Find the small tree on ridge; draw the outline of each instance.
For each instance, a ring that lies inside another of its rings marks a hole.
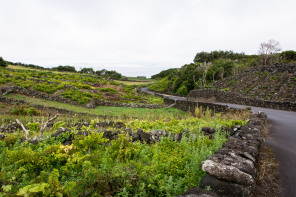
[[[264,42],[260,44],[259,50],[258,52],[261,57],[262,65],[265,65],[272,64],[276,53],[279,53],[277,52],[281,51],[280,43],[279,42],[272,39],[271,38],[268,42]]]

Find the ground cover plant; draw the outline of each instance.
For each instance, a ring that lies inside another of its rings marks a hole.
[[[201,170],[200,163],[220,148],[227,139],[227,132],[223,131],[223,126],[242,125],[247,122],[245,114],[234,116],[234,114],[214,114],[210,111],[197,108],[194,114],[184,112],[182,118],[176,118],[174,112],[165,116],[159,116],[151,111],[151,116],[144,118],[125,119],[119,118],[116,121],[126,125],[122,128],[118,128],[111,125],[103,128],[98,126],[101,121],[100,119],[92,119],[89,124],[80,128],[63,120],[59,119],[49,128],[44,133],[44,140],[36,144],[21,142],[24,132],[20,130],[14,133],[4,133],[5,137],[0,142],[0,187],[1,195],[38,196],[175,196],[181,194],[187,189],[198,185],[205,173]],[[147,133],[153,130],[163,130],[169,134],[155,143],[142,143],[138,141],[133,141],[125,128],[130,128],[134,133],[140,129]],[[31,121],[25,122],[23,118],[23,122],[30,132],[30,136],[37,136],[41,121]],[[201,130],[202,127],[214,127],[217,131],[214,136],[205,136]],[[106,131],[119,132],[118,138],[111,141],[103,137]],[[50,137],[60,126],[70,130],[56,137]],[[176,141],[173,135],[182,132],[183,136],[180,141]],[[64,140],[73,137],[72,143],[68,145],[63,144]],[[87,131],[88,135],[81,135],[81,131]]]
[[[176,118],[180,118],[188,116],[184,111],[179,110],[175,108],[159,108],[155,109],[141,108],[135,108],[117,107],[99,106],[95,108],[87,108],[80,106],[63,103],[58,102],[54,101],[49,101],[42,99],[35,98],[22,95],[11,94],[4,97],[25,101],[28,105],[32,104],[39,105],[47,107],[52,107],[60,109],[64,109],[78,113],[86,113],[90,115],[104,116],[108,119],[115,116],[117,117],[124,118],[125,121],[130,119],[137,118],[141,119],[144,118],[148,120],[158,118],[167,118],[173,115]]]
[[[146,104],[161,104],[163,103],[162,99],[149,95],[142,94],[136,92],[135,86],[126,85],[117,81],[110,80],[101,75],[81,73],[74,73],[68,72],[68,73],[53,71],[33,69],[19,66],[10,66],[7,68],[1,66],[0,83],[0,87],[7,87],[15,85],[28,89],[36,91],[43,94],[47,94],[69,99],[83,105],[88,103],[95,99],[100,99],[113,102],[130,103],[130,102]]]

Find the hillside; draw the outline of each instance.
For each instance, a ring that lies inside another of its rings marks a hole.
[[[224,81],[231,84],[224,84],[223,79],[229,77],[236,75],[238,73],[243,72],[249,69],[253,69],[256,75],[250,80],[255,82],[258,78],[260,82],[271,77],[276,82],[281,76],[284,78],[290,76],[281,75],[280,73],[268,76],[268,73],[261,75],[261,70],[257,70],[258,67],[262,67],[262,65],[281,64],[296,64],[296,51],[285,51],[281,53],[273,54],[270,58],[268,63],[262,64],[264,57],[259,55],[247,55],[243,53],[235,53],[232,51],[213,51],[211,52],[203,52],[197,53],[192,63],[186,64],[180,68],[173,68],[161,71],[161,72],[151,77],[153,79],[157,79],[157,82],[149,86],[149,90],[165,93],[186,96],[193,90],[203,88],[213,88],[212,83],[221,79],[223,83],[216,86],[223,89],[230,88],[232,82],[234,86],[239,81],[244,79],[244,74],[233,81]],[[273,82],[266,82],[267,84],[263,85],[264,88],[257,94],[254,93],[252,96],[259,96],[265,99],[272,99],[271,95],[281,90],[279,87],[273,88],[269,91],[264,90],[271,88],[266,85]],[[276,95],[276,99],[280,100],[290,97],[289,92],[281,94],[283,96]],[[247,91],[248,94],[256,85],[251,86],[248,82],[249,89],[243,90],[241,91]],[[282,84],[286,84],[287,81],[281,80]],[[267,93],[261,95],[262,90]],[[269,71],[266,72],[276,72],[275,70]],[[287,84],[291,86],[293,84]],[[244,87],[245,83],[242,86]]]
[[[90,74],[68,73],[9,67],[11,68],[1,68],[0,81],[0,142],[0,196],[141,196],[175,196],[183,194],[188,188],[197,186],[206,174],[201,167],[201,163],[218,150],[227,140],[230,135],[244,127],[253,115],[246,111],[226,111],[217,115],[213,111],[197,106],[194,114],[183,111],[170,107],[162,108],[159,102],[164,102],[161,98],[138,93],[133,86],[126,85]]]
[[[96,102],[113,103],[127,103],[150,104],[162,104],[162,100],[156,97],[140,94],[135,90],[135,86],[127,85],[92,74],[69,73],[53,71],[44,71],[36,69],[29,69],[22,67],[9,66],[8,68],[1,68],[0,81],[0,87],[2,94],[6,95],[12,93],[16,93],[32,97],[34,97],[66,103],[70,103],[87,106],[94,106]]]
[[[237,93],[241,95],[253,98],[276,101],[285,101],[296,102],[296,64],[278,64],[276,65],[268,66],[253,68],[239,73],[235,75],[224,78],[213,83],[213,85],[216,89],[221,90]]]

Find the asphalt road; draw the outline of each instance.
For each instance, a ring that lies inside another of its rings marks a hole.
[[[252,108],[252,111],[257,112],[261,111],[266,113],[268,117],[268,122],[271,127],[270,132],[270,138],[266,138],[266,143],[272,148],[279,163],[279,169],[282,186],[284,193],[285,197],[296,197],[296,112],[294,112],[264,108],[248,106]],[[244,108],[247,106],[242,105],[223,103],[218,103],[216,104],[226,105],[230,107],[240,108]],[[174,100],[185,100],[188,98],[168,95],[163,95]],[[142,91],[148,91],[148,89],[142,89]]]

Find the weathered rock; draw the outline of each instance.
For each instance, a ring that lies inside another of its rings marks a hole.
[[[220,180],[212,176],[208,175],[207,175],[201,180],[200,185],[200,187],[204,189],[209,186],[212,189],[210,190],[220,196],[225,197],[246,197],[250,196],[252,187],[250,186],[246,186],[232,183]]]
[[[103,134],[103,138],[105,138],[111,140],[111,138],[113,135],[112,131],[105,131]]]
[[[152,142],[151,135],[150,133],[142,132],[141,131],[140,136],[141,142],[145,142],[149,144]]]
[[[4,139],[5,137],[5,135],[0,133],[0,140]]]
[[[116,122],[115,124],[115,128],[125,128],[125,124],[122,122]]]
[[[72,140],[67,140],[63,142],[63,145],[71,145],[72,144]]]
[[[253,176],[254,178],[256,175],[256,169],[253,162],[250,160],[240,156],[235,153],[235,152],[232,151],[226,154],[217,154],[217,153],[209,157],[206,158],[209,160],[211,160],[217,163],[223,164],[224,165],[236,167],[237,169],[241,170],[241,171]]]
[[[214,134],[216,132],[215,128],[209,127],[204,127],[203,126],[202,131],[209,134]]]
[[[202,163],[202,169],[209,174],[218,178],[219,179],[225,180],[236,183],[244,185],[251,185],[255,184],[255,182],[254,178],[250,175],[242,171],[235,167],[217,163],[211,160],[207,160],[203,162]]]
[[[32,138],[34,139],[30,139],[27,141],[35,145],[38,144],[38,139],[36,138]]]
[[[182,138],[183,134],[181,131],[180,133],[176,133],[174,136],[174,140],[180,142]]]
[[[124,131],[124,133],[128,133],[129,136],[133,136],[133,133],[131,128],[125,128]]]
[[[56,132],[57,133],[52,134],[51,137],[56,137],[62,134],[68,132],[66,131],[70,131],[70,130],[63,127],[59,127]]]
[[[139,134],[135,133],[134,134],[132,140],[133,142],[138,141],[141,139]]]
[[[159,129],[155,131],[155,135],[158,137],[166,137],[169,135],[163,130]]]
[[[78,135],[82,135],[87,136],[89,135],[89,132],[87,131],[80,131],[76,134]]]

